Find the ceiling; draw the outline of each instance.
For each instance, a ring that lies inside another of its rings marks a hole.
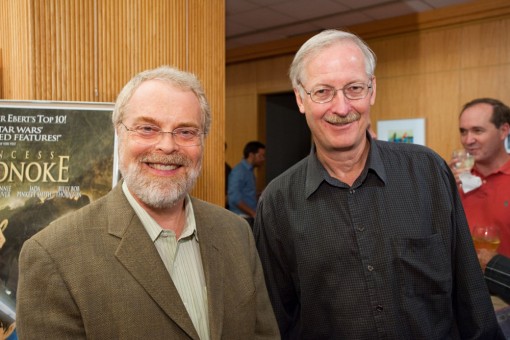
[[[314,32],[318,32],[327,28],[337,28],[346,27],[358,24],[431,10],[452,5],[470,2],[472,0],[226,0],[226,49],[242,47]]]

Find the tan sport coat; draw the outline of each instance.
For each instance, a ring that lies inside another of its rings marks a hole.
[[[20,255],[20,272],[17,295],[17,331],[20,339],[199,339],[177,291],[154,245],[118,184],[109,194],[85,207],[59,219],[25,242]],[[243,219],[221,208],[196,199],[192,199],[206,281],[211,339],[279,339],[278,330],[267,293],[262,270],[249,226]]]

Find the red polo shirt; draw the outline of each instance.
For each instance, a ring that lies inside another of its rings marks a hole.
[[[482,185],[478,188],[466,194],[460,189],[461,198],[471,231],[475,225],[497,225],[500,229],[501,244],[497,252],[510,258],[510,161],[507,161],[501,168],[485,177],[480,174],[474,167],[472,174],[478,176],[482,179]]]

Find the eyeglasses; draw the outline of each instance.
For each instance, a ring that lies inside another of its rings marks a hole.
[[[353,100],[357,100],[365,98],[372,87],[372,84],[356,83],[349,84],[339,89],[335,89],[334,87],[326,85],[319,85],[311,89],[311,91],[307,91],[303,84],[299,82],[301,86],[310,97],[313,102],[322,104],[327,103],[333,100],[338,91],[342,91],[344,95],[347,99]]]
[[[139,125],[133,128],[128,128],[122,121],[121,123],[127,131],[131,133],[133,141],[143,145],[152,145],[158,143],[162,138],[164,134],[168,133],[172,135],[175,143],[180,146],[187,147],[202,145],[202,140],[201,136],[205,134],[198,129],[191,127],[185,127],[177,128],[172,131],[163,131],[158,126],[147,124]]]

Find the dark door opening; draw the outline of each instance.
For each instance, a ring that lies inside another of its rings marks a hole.
[[[304,115],[300,113],[293,92],[286,93],[266,95],[266,158],[265,166],[266,170],[266,184],[303,158],[309,154],[311,146],[311,135]]]

